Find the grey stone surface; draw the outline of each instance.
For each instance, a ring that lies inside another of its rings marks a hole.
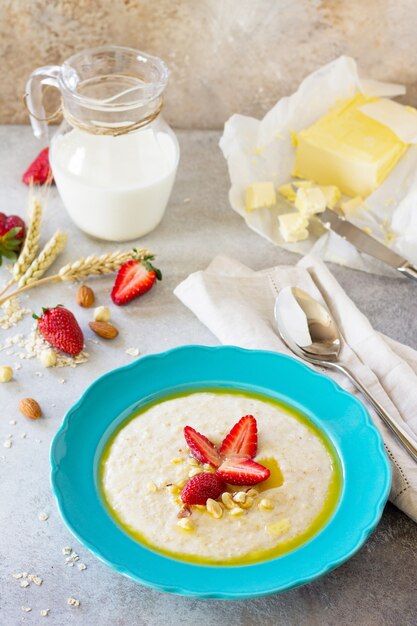
[[[376,531],[358,554],[331,574],[304,587],[264,599],[233,602],[172,597],[142,587],[107,568],[72,538],[58,515],[49,486],[49,445],[66,411],[94,379],[103,372],[131,361],[124,349],[137,346],[143,355],[190,342],[215,346],[216,340],[171,293],[174,287],[191,272],[205,267],[216,253],[226,253],[258,269],[277,263],[294,263],[298,257],[274,247],[249,230],[228,205],[226,167],[217,145],[218,132],[179,132],[182,151],[181,167],[167,214],[159,228],[138,243],[155,251],[165,279],[151,293],[122,309],[112,308],[114,321],[120,329],[120,336],[111,343],[92,344],[90,331],[86,331],[90,362],[75,369],[45,370],[35,361],[24,361],[13,382],[0,388],[0,625],[35,624],[98,626],[187,626],[192,624],[239,626],[327,626],[351,624],[369,626],[410,626],[416,623],[416,570],[417,526],[389,504]],[[416,348],[416,285],[403,279],[381,278],[334,266],[334,273],[356,303],[378,329]],[[0,127],[0,211],[24,213],[28,190],[19,182],[21,173],[39,148],[27,127]],[[59,225],[70,233],[69,245],[62,258],[65,262],[87,253],[106,251],[113,247],[87,238],[72,226],[54,189],[46,213],[44,238]],[[91,313],[76,307],[74,285],[34,290],[27,302],[34,310],[61,302],[74,310],[85,329]],[[17,401],[26,395],[39,399],[46,417],[38,422],[29,422],[17,411]],[[42,586],[23,588],[10,574],[24,571],[37,574],[44,579]],[[91,281],[99,304],[109,304],[110,277]],[[83,571],[66,566],[62,548],[71,545],[88,567]],[[0,345],[8,335],[27,331],[33,322],[28,317],[17,328],[0,332]],[[66,605],[70,594],[82,602],[78,609]],[[0,365],[19,360],[0,352]],[[11,449],[2,448],[3,441],[11,432],[13,444]],[[49,515],[47,522],[37,520],[41,510]],[[40,609],[51,608],[48,618],[40,617]],[[22,613],[21,605],[33,608],[30,613]],[[1,282],[8,275],[1,269]]]

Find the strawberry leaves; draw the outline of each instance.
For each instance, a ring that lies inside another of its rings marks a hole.
[[[16,260],[22,243],[22,240],[16,237],[22,231],[22,227],[14,227],[4,234],[0,236],[0,266],[2,262],[2,257],[4,257],[14,261]]]

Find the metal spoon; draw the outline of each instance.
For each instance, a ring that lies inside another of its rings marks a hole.
[[[313,364],[338,371],[346,375],[373,407],[386,426],[394,433],[414,460],[417,461],[417,444],[410,435],[397,424],[350,370],[339,361],[339,357],[342,343],[341,338],[337,325],[327,309],[307,293],[299,288],[287,287],[280,291],[275,303],[275,318],[280,336],[292,352],[303,359]]]

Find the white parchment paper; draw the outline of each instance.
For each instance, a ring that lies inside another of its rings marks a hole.
[[[350,97],[359,91],[369,95],[389,98],[405,94],[405,88],[400,85],[360,79],[355,61],[351,58],[342,56],[308,76],[293,95],[281,99],[261,120],[236,114],[226,122],[223,135],[220,141],[220,147],[227,161],[231,183],[229,197],[232,208],[244,218],[249,227],[267,239],[280,246],[303,255],[311,251],[322,259],[370,272],[393,275],[394,271],[365,255],[361,255],[354,247],[334,233],[325,231],[319,224],[310,226],[310,236],[306,241],[290,244],[284,242],[279,232],[277,216],[290,210],[288,203],[278,195],[277,207],[247,212],[244,207],[245,188],[250,184],[259,181],[271,181],[278,186],[290,180],[295,155],[291,136],[292,132],[302,130],[327,113],[338,100]],[[361,228],[369,228],[374,236],[417,265],[417,146],[412,145],[378,190],[368,197],[351,221]],[[399,109],[388,105],[382,110],[367,109],[366,114],[377,119],[383,114],[384,123],[403,136],[408,128],[405,119],[398,116]],[[408,137],[412,144],[414,127],[409,129]],[[410,112],[410,126],[415,116]]]

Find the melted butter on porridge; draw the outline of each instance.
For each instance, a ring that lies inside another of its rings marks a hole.
[[[100,483],[104,499],[112,517],[133,537],[150,548],[177,558],[194,562],[231,565],[252,563],[275,557],[290,551],[309,540],[326,524],[335,509],[341,489],[341,470],[331,443],[307,418],[287,406],[267,397],[238,391],[210,390],[179,395],[143,407],[120,426],[107,443],[100,464]],[[182,507],[181,491],[189,479],[201,472],[214,472],[213,468],[202,464],[191,457],[183,434],[184,426],[190,425],[218,446],[240,418],[250,413],[257,419],[258,445],[255,461],[271,471],[268,479],[252,486],[228,485],[221,497],[204,505]]]

